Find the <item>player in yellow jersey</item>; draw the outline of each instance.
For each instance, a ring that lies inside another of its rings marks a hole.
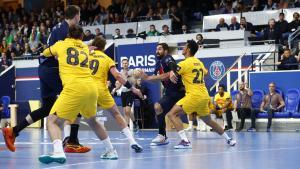
[[[170,73],[170,80],[175,83],[177,82],[177,76],[181,74],[182,81],[185,87],[186,92],[184,97],[176,103],[167,115],[175,127],[182,141],[176,146],[173,148],[180,149],[185,149],[192,148],[190,141],[189,141],[183,128],[183,124],[179,116],[182,111],[189,115],[190,114],[195,113],[200,116],[202,120],[216,132],[224,137],[229,145],[234,146],[236,143],[236,141],[232,139],[224,132],[223,128],[219,126],[216,122],[211,119],[209,111],[209,102],[210,98],[204,81],[204,75],[207,74],[207,70],[204,66],[202,62],[194,56],[198,49],[197,43],[193,40],[188,40],[184,48],[182,53],[185,57],[185,60],[176,65],[176,63],[171,63],[172,70]]]
[[[82,42],[83,34],[83,29],[79,26],[71,26],[69,29],[69,38],[67,38],[63,41],[59,41],[52,46],[44,50],[43,55],[46,57],[51,57],[56,56],[59,63],[59,72],[63,85],[63,89],[51,110],[48,118],[47,127],[51,138],[53,142],[54,151],[52,155],[44,155],[39,158],[39,161],[47,164],[52,162],[63,163],[67,160],[63,149],[61,137],[61,131],[58,124],[64,121],[69,121],[71,124],[77,117],[79,111],[86,120],[88,124],[94,131],[101,141],[102,140],[106,148],[106,152],[100,157],[106,159],[116,159],[118,158],[117,154],[112,145],[105,129],[96,119],[97,97],[97,87],[90,74],[88,55],[89,51],[88,46]]]
[[[116,120],[121,128],[123,133],[125,134],[129,141],[132,149],[133,149],[137,152],[142,152],[142,148],[135,140],[125,120],[118,109],[117,105],[116,105],[114,100],[109,91],[107,85],[108,75],[109,71],[114,77],[117,80],[123,85],[132,91],[133,93],[142,97],[142,93],[128,82],[128,81],[124,79],[122,75],[116,68],[115,62],[108,56],[103,52],[106,44],[106,40],[101,37],[96,37],[91,44],[94,49],[90,54],[90,67],[92,76],[98,88],[98,98],[97,102],[100,107],[109,111]]]

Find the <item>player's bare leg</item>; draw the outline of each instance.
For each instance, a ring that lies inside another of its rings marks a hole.
[[[131,119],[134,125],[134,131],[136,132],[138,130],[137,126],[138,128],[137,122],[135,120],[134,114],[132,113],[131,108],[130,106],[126,106],[124,109],[125,119],[127,124],[131,123],[130,122],[130,118]]]
[[[105,128],[105,127],[96,120],[96,117],[89,118],[91,119],[86,120],[89,125],[93,131],[94,131],[97,136],[103,143],[105,147],[105,153],[101,155],[101,159],[105,159],[114,160],[118,159],[118,155],[112,144]]]
[[[176,149],[188,149],[192,148],[192,146],[190,142],[187,137],[183,127],[183,124],[180,118],[180,113],[184,111],[183,110],[180,106],[176,105],[173,106],[173,107],[167,115],[170,120],[174,126],[179,135],[181,139],[181,142],[176,146],[173,147]]]
[[[112,115],[115,119],[119,126],[121,127],[122,131],[126,137],[127,137],[132,149],[133,149],[137,152],[142,152],[142,147],[138,144],[137,143],[132,134],[128,126],[128,125],[122,116],[118,108],[115,103],[115,105],[111,108],[107,110],[112,114]]]
[[[224,133],[224,130],[217,122],[213,121],[209,115],[207,116],[201,117],[201,119],[217,133],[225,138],[227,143],[232,146],[234,146],[236,143],[236,141],[229,137],[225,131]]]
[[[47,121],[47,126],[50,137],[53,143],[53,149],[54,147],[53,154],[51,155],[44,155],[40,157],[39,156],[39,161],[43,163],[48,164],[54,162],[61,163],[61,164],[65,163],[66,159],[66,157],[63,148],[61,136],[61,131],[58,125],[60,123],[62,123],[62,119],[61,121],[56,115],[52,114],[48,116]]]

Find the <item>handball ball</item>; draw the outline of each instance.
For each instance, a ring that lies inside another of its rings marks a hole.
[[[134,76],[136,77],[140,77],[141,75],[142,69],[138,68],[135,68],[133,72]]]

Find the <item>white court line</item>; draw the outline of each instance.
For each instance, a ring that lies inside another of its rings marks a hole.
[[[294,147],[290,148],[273,148],[269,149],[251,150],[233,151],[226,151],[213,153],[209,153],[199,154],[199,153],[187,155],[188,154],[179,155],[161,156],[154,156],[137,158],[133,158],[121,159],[115,161],[121,161],[138,160],[153,159],[158,158],[171,157],[177,157],[188,156],[191,158],[195,158],[195,156],[199,156],[214,155],[228,154],[239,153],[255,152],[272,151],[287,150],[291,150],[291,149],[295,150],[296,149],[300,149],[300,147]],[[49,167],[44,169],[66,168],[64,167],[66,167],[83,165],[99,163],[102,163],[110,160],[100,160],[92,162],[87,162],[70,164],[59,166]]]

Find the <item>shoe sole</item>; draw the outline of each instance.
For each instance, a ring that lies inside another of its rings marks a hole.
[[[102,157],[99,159],[108,160],[118,160],[118,157],[112,158],[102,158]]]
[[[136,153],[139,153],[143,151],[143,148],[138,146],[139,145],[132,145],[131,148],[135,150]]]
[[[174,147],[174,149],[192,149],[192,147]]]
[[[7,141],[8,139],[7,140],[8,135],[7,137],[8,133],[8,130],[2,129],[3,136],[5,141],[6,146],[8,149],[9,150],[12,152],[15,152],[16,148],[15,147],[10,145],[11,144]]]
[[[87,149],[83,151],[74,150],[74,149],[65,148],[64,151],[66,153],[86,153],[90,151],[92,149]]]
[[[42,156],[44,157],[39,157],[39,161],[42,163],[47,164],[51,164],[49,163],[55,162],[60,164],[64,164],[66,162],[66,158],[55,158],[48,156]]]
[[[169,144],[169,142],[161,143],[152,143],[154,142],[150,143],[150,146],[161,146]]]

